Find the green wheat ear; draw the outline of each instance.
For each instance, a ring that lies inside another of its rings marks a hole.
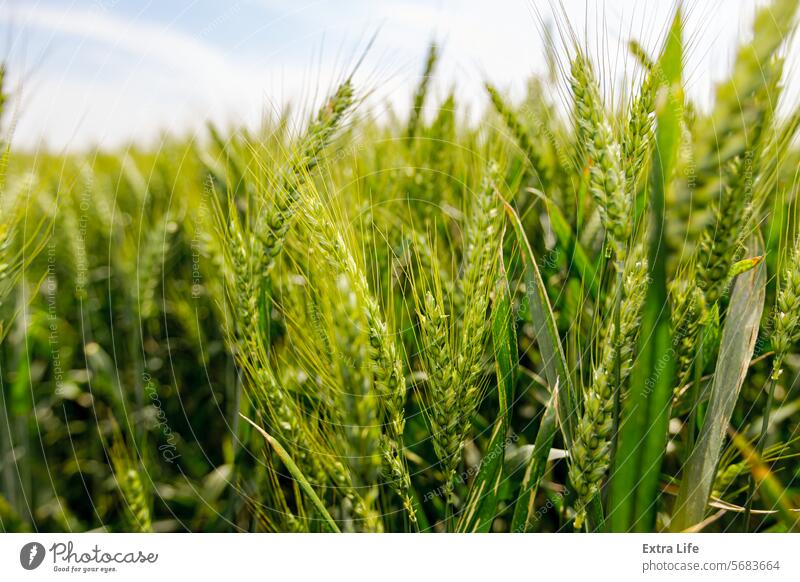
[[[651,65],[647,71],[638,93],[629,105],[628,122],[622,140],[622,158],[625,170],[625,183],[631,198],[636,196],[636,187],[643,175],[648,155],[652,146],[656,95],[658,85],[656,72]]]
[[[640,317],[646,294],[648,266],[643,245],[638,245],[627,259],[622,277],[623,295],[620,313],[619,334],[616,334],[616,322],[614,317],[609,316],[606,330],[598,337],[602,338],[598,360],[592,371],[592,381],[584,392],[583,409],[570,453],[569,477],[578,495],[577,515],[574,523],[576,530],[582,527],[587,506],[598,493],[609,466],[613,429],[614,396],[617,390],[621,390],[630,374],[638,332]]]
[[[800,340],[800,242],[796,242],[788,258],[788,264],[785,269],[777,299],[774,317],[774,327],[772,335],[772,343],[775,354],[773,360],[773,379],[777,379],[781,372],[784,360],[794,344]]]
[[[632,228],[632,199],[625,185],[625,174],[622,168],[622,150],[615,137],[603,106],[598,85],[591,64],[585,56],[579,51],[572,63],[571,85],[574,103],[573,113],[577,143],[584,151],[590,174],[589,189],[598,207],[604,228],[609,239],[610,246],[619,265],[626,258],[628,241]],[[640,149],[634,145],[634,150]]]
[[[431,399],[429,416],[432,432],[431,436],[436,456],[445,468],[448,486],[450,486],[452,474],[460,456],[461,446],[457,420],[453,412],[457,408],[458,392],[453,373],[449,320],[444,310],[441,290],[438,290],[438,299],[430,291],[425,294],[424,305],[420,310],[419,316],[424,359],[426,364],[426,372]]]
[[[529,160],[534,171],[540,173],[543,166],[541,158],[538,151],[534,145],[533,139],[527,129],[522,123],[516,113],[493,85],[487,82],[485,87],[493,105],[517,142],[523,153]]]
[[[131,530],[140,533],[152,532],[150,501],[145,490],[139,469],[133,456],[124,443],[121,436],[117,430],[109,454],[111,459],[117,484],[125,507],[125,512]]]
[[[390,485],[402,501],[404,509],[412,522],[416,521],[416,514],[410,492],[411,482],[404,455],[405,404],[407,395],[407,388],[402,362],[395,343],[395,337],[388,326],[380,305],[370,289],[364,270],[357,261],[348,241],[328,209],[324,207],[318,192],[312,190],[306,200],[306,211],[307,229],[314,243],[333,268],[348,277],[367,324],[374,386],[383,410],[384,422],[380,444],[385,470],[390,479]]]
[[[416,136],[422,115],[426,97],[429,91],[429,87],[438,58],[438,48],[436,44],[432,43],[429,48],[423,74],[416,92],[415,93],[406,133],[409,139]]]
[[[461,281],[461,287],[464,299],[464,309],[460,341],[456,358],[457,381],[462,387],[459,410],[465,419],[469,418],[477,403],[478,393],[478,379],[481,373],[480,359],[488,337],[487,315],[492,293],[496,287],[497,277],[497,261],[501,247],[503,218],[499,193],[502,182],[499,167],[496,162],[490,161],[480,190],[477,194],[465,230],[464,275]]]
[[[259,256],[259,271],[264,276],[268,275],[285,243],[287,235],[295,216],[301,195],[301,190],[307,181],[311,171],[319,164],[319,157],[324,149],[328,146],[354,102],[354,88],[349,79],[342,83],[320,110],[303,137],[287,168],[268,192],[259,192],[267,207],[266,218],[263,222],[259,222],[255,235],[263,246]]]

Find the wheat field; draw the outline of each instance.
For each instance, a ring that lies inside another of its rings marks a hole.
[[[548,74],[530,80],[523,100],[512,100],[487,78],[482,115],[471,121],[455,89],[442,101],[430,95],[442,49],[432,44],[417,86],[409,89],[410,115],[377,116],[363,103],[370,90],[345,73],[301,124],[287,110],[255,128],[213,126],[195,138],[164,137],[158,147],[73,154],[16,151],[10,134],[4,138],[0,232],[0,525],[2,531],[535,532],[797,531],[800,527],[800,262],[797,134],[800,112],[784,88],[788,40],[797,17],[797,0],[774,0],[760,10],[709,107],[700,107],[685,96],[685,16],[679,7],[656,51],[630,38],[630,54],[638,64],[612,98],[606,92],[601,57],[581,43],[568,22],[559,22],[547,45]],[[1,84],[6,120],[13,86]]]

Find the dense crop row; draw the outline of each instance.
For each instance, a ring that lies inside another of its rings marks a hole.
[[[210,128],[197,140],[164,139],[158,148],[65,155],[7,153],[0,225],[0,379],[0,525],[4,530],[265,531],[537,531],[790,530],[798,527],[798,340],[800,336],[800,249],[797,240],[798,153],[794,145],[800,114],[781,104],[785,41],[796,15],[796,0],[777,0],[757,13],[752,38],[738,49],[729,79],[721,83],[709,111],[698,110],[683,94],[683,20],[679,10],[665,39],[652,53],[631,41],[638,67],[614,102],[603,95],[595,57],[582,48],[566,23],[559,27],[562,44],[549,43],[550,74],[531,81],[524,101],[516,105],[487,83],[488,111],[477,124],[465,121],[455,93],[436,104],[428,96],[438,54],[432,46],[408,119],[377,120],[361,102],[365,89],[344,78],[301,128],[288,113],[256,130]],[[557,104],[566,94],[571,98],[569,116]]]

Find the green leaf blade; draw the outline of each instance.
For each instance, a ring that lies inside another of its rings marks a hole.
[[[754,352],[764,305],[766,289],[766,271],[762,264],[754,269],[738,276],[733,291],[723,331],[708,409],[696,446],[691,452],[684,470],[671,527],[672,531],[682,531],[702,520],[715,476],[725,434]],[[764,246],[753,237],[750,249],[758,253]]]
[[[300,469],[294,462],[291,457],[281,444],[263,429],[246,416],[240,415],[244,420],[250,424],[264,437],[267,442],[276,453],[289,471],[305,494],[307,495],[332,532],[340,534],[340,530],[337,525],[326,509],[325,505],[315,492],[307,479]]]
[[[498,493],[503,473],[503,464],[508,436],[517,374],[518,362],[516,333],[507,282],[501,284],[499,299],[494,306],[492,324],[492,338],[497,380],[499,412],[487,450],[477,475],[471,487],[469,497],[458,526],[459,532],[489,532],[494,518],[497,514]]]
[[[524,265],[524,279],[529,310],[534,329],[534,334],[541,354],[545,376],[550,387],[559,386],[557,405],[559,419],[567,448],[571,447],[574,431],[574,424],[577,410],[575,393],[550,303],[538,266],[519,217],[515,210],[506,203],[505,207],[520,249]]]
[[[523,533],[527,531],[535,516],[535,501],[541,481],[546,469],[549,455],[557,429],[557,409],[558,387],[556,386],[552,392],[550,399],[542,414],[542,418],[538,429],[533,451],[527,466],[516,504],[512,520],[511,531],[515,533]]]

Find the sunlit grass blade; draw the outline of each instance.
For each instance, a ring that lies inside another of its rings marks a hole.
[[[578,239],[574,234],[570,225],[560,208],[554,203],[542,196],[545,201],[551,226],[559,243],[566,255],[569,268],[575,272],[593,299],[597,299],[599,291],[598,287],[600,280],[599,269],[591,260]]]
[[[762,496],[767,507],[776,509],[779,517],[789,532],[800,532],[800,508],[797,496],[792,494],[790,490],[786,488],[749,442],[742,434],[732,433],[731,435],[733,444],[747,460],[758,491]]]
[[[571,379],[548,296],[535,258],[518,215],[510,205],[505,202],[505,208],[508,215],[520,250],[524,268],[524,279],[528,305],[535,335],[541,355],[546,379],[551,387],[559,386],[558,407],[559,420],[567,447],[571,447],[574,431],[573,427],[576,413],[576,399]]]
[[[754,351],[765,300],[766,272],[762,265],[737,277],[723,330],[719,353],[707,413],[697,442],[690,454],[682,475],[680,488],[671,525],[672,531],[681,531],[703,520],[708,499],[715,476],[725,433],[727,428]],[[753,254],[761,254],[762,244],[753,237],[749,251]]]
[[[457,529],[463,532],[488,532],[497,513],[498,494],[503,474],[503,462],[508,439],[510,419],[513,403],[518,364],[516,332],[507,282],[503,280],[499,286],[498,297],[493,309],[492,330],[492,339],[498,390],[498,414],[486,452],[483,457],[479,471],[472,484],[469,496]]]
[[[512,533],[525,533],[531,525],[536,512],[535,502],[541,481],[546,469],[549,455],[557,429],[557,412],[558,386],[555,386],[548,402],[542,413],[542,417],[539,425],[532,455],[529,460],[515,505],[511,528]]]
[[[304,475],[281,444],[271,436],[263,429],[246,416],[239,414],[242,418],[256,429],[265,439],[272,449],[273,449],[299,485],[305,495],[307,495],[330,529],[335,533],[339,533],[340,531],[336,523],[330,515],[325,505],[317,495]]]

